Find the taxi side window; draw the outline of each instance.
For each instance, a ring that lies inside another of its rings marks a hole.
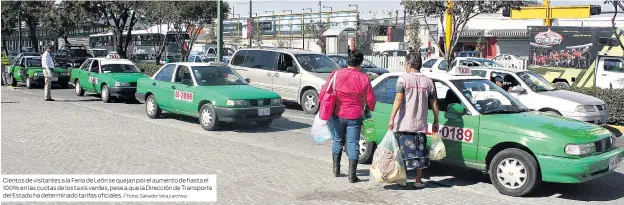
[[[440,70],[446,71],[447,70],[447,66],[448,66],[447,60],[442,60],[438,67],[439,71]]]
[[[187,85],[192,85],[194,84],[192,79],[190,70],[188,67],[184,66],[179,66],[176,73],[174,81],[175,83],[179,83]]]
[[[457,95],[449,86],[442,82],[434,80],[434,86],[435,84],[438,100],[438,106],[440,111],[445,112],[447,111],[447,108],[449,104],[457,103],[462,104],[460,99]],[[432,106],[430,103],[428,107],[431,111]]]
[[[168,64],[155,76],[155,80],[163,81],[167,82],[171,82],[171,80],[175,67],[175,65],[173,64]]]
[[[427,61],[421,66],[424,68],[432,68],[437,61],[437,59],[431,59]]]
[[[473,76],[479,76],[485,78],[486,78],[487,72],[488,71],[478,70],[472,70],[471,72]]]
[[[393,76],[385,79],[374,87],[374,91],[376,99],[377,102],[382,103],[389,104],[393,104],[396,94],[396,85],[398,78],[398,76]]]
[[[93,72],[98,73],[99,71],[99,62],[98,60],[94,60],[92,64],[91,65],[90,72]]]
[[[92,60],[93,59],[89,59],[85,61],[80,68],[81,69],[85,71],[89,71]]]

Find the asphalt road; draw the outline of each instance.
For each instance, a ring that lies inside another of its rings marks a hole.
[[[335,178],[331,176],[331,153],[329,144],[313,145],[309,131],[313,118],[290,104],[282,119],[278,119],[268,128],[254,128],[252,124],[233,124],[225,126],[222,131],[206,132],[197,123],[197,119],[167,114],[161,119],[150,119],[146,116],[143,104],[121,102],[106,104],[93,95],[79,97],[74,94],[73,89],[54,89],[52,93],[55,102],[43,102],[43,90],[20,87],[13,89],[2,87],[1,91],[1,170],[2,174],[218,174],[218,204],[498,204],[624,204],[624,162],[620,164],[616,172],[585,184],[545,184],[533,196],[520,198],[505,196],[497,192],[488,179],[478,172],[436,165],[425,171],[427,188],[420,190],[404,189],[391,185],[378,185],[369,181],[369,166],[360,165],[358,171],[364,182],[349,184],[346,177]],[[347,173],[346,155],[344,156],[342,172]],[[624,140],[619,140],[619,146],[624,146]]]

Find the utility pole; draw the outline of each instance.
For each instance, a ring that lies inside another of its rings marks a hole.
[[[251,48],[252,46],[252,39],[253,33],[252,33],[254,29],[253,26],[254,26],[253,23],[254,20],[252,16],[253,12],[252,11],[252,0],[250,0],[249,3],[249,19],[247,23],[248,24],[247,28],[248,28],[247,34],[248,32],[248,47]]]
[[[217,13],[217,17],[218,23],[217,27],[218,31],[217,42],[217,58],[220,63],[223,59],[223,19],[222,4],[222,0],[218,0]]]
[[[18,10],[18,49],[18,53],[22,53],[22,27],[21,10],[21,6],[22,8],[21,2],[20,2]]]

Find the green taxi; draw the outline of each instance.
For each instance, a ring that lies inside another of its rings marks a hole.
[[[439,132],[445,144],[447,157],[439,162],[443,164],[465,167],[480,170],[489,175],[493,185],[502,194],[513,196],[524,196],[536,188],[541,182],[572,183],[582,183],[612,173],[624,155],[624,148],[615,147],[616,136],[602,127],[576,120],[530,110],[509,94],[488,80],[477,76],[472,76],[469,67],[455,67],[451,73],[425,73],[436,85],[439,109]],[[387,127],[395,96],[395,87],[398,77],[403,73],[387,73],[372,81],[377,103],[371,118],[364,123],[360,143],[360,163],[366,163],[371,160],[377,143],[380,143],[387,131]],[[429,129],[427,135],[431,135],[433,116],[431,110],[428,117]]]
[[[111,102],[114,98],[121,98],[133,101],[135,92],[136,92],[137,80],[143,78],[148,78],[149,76],[143,74],[143,70],[139,71],[134,63],[126,59],[98,58],[89,58],[78,68],[71,69],[71,80],[74,85],[76,95],[83,96],[86,92],[90,92],[100,94],[103,102],[107,103]]]
[[[24,56],[15,60],[13,65],[10,66],[7,73],[8,77],[8,84],[12,86],[16,86],[19,81],[25,83],[27,88],[30,89],[34,88],[35,86],[39,87],[44,85],[45,79],[43,73],[43,69],[42,65],[41,58],[37,56]],[[69,78],[70,80],[67,70],[63,68],[55,68],[53,72],[57,75],[53,77],[52,82],[53,85],[58,85],[64,88],[68,88]]]
[[[262,126],[269,126],[275,118],[280,118],[285,109],[280,96],[274,92],[254,87],[248,84],[249,80],[243,78],[237,73],[223,63],[219,62],[201,63],[182,62],[167,64],[157,71],[152,78],[139,79],[137,87],[136,99],[146,104],[146,113],[151,118],[157,118],[163,110],[170,112],[199,118],[199,124],[206,130],[210,131],[218,129],[219,125],[224,122],[243,121],[253,121]]]

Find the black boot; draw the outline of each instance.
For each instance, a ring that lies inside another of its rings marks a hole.
[[[335,177],[339,177],[340,175],[340,167],[341,157],[342,153],[340,152],[336,153],[333,153],[333,173]]]
[[[358,160],[349,160],[349,164],[348,177],[350,183],[354,183],[359,181],[359,179],[356,175],[357,168],[358,162]]]

